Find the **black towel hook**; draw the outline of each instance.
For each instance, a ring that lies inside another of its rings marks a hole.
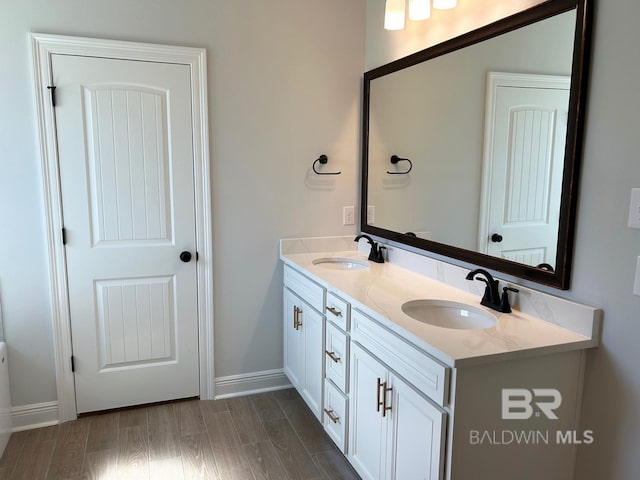
[[[539,268],[550,272],[554,272],[554,267],[547,263],[542,263],[536,266]]]
[[[397,164],[402,161],[407,161],[409,164],[409,169],[403,172],[395,172],[387,171],[387,174],[397,175],[401,175],[408,174],[412,169],[412,163],[410,159],[406,158],[401,158],[396,155],[391,155],[390,160],[391,164]]]
[[[323,165],[324,165],[328,163],[328,159],[327,155],[323,154],[322,153],[314,162],[312,167],[314,172],[318,175],[337,175],[341,174],[341,171],[335,172],[325,172],[327,173],[320,172],[316,169],[316,165],[318,162]]]

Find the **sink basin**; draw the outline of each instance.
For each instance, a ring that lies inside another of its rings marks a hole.
[[[445,328],[458,329],[484,329],[492,327],[496,324],[497,318],[489,312],[480,308],[456,302],[448,301],[422,299],[406,302],[401,307],[403,312],[414,319],[432,325]]]
[[[368,262],[363,260],[350,258],[330,257],[325,258],[320,258],[313,260],[312,264],[325,268],[337,270],[360,270],[368,268],[369,266]]]

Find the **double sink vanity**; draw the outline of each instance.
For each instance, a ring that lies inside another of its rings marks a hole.
[[[578,446],[593,441],[593,432],[579,422],[586,350],[598,344],[601,311],[529,288],[536,284],[567,290],[570,282],[585,108],[591,25],[591,0],[548,0],[512,16],[369,71],[363,76],[362,154],[360,196],[360,232],[375,237],[386,245],[340,237],[281,240],[280,257],[284,264],[284,372],[360,476],[365,479],[494,480],[571,480]],[[499,286],[488,270],[506,274],[512,281]]]
[[[467,270],[389,245],[387,262],[380,264],[367,260],[368,246],[354,243],[352,237],[282,240],[280,257],[284,264],[284,371],[320,422],[362,478],[369,479],[563,479],[572,478],[575,450],[582,439],[579,420],[585,349],[597,346],[600,312],[596,309],[520,287],[510,314],[493,311],[479,305],[485,283],[465,280]],[[513,395],[505,405],[504,389]]]

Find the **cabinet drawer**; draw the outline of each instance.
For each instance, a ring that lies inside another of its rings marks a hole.
[[[409,342],[362,313],[354,309],[352,313],[352,340],[357,342],[370,351],[406,380],[440,406],[445,406],[448,402],[449,376],[451,370]]]
[[[347,386],[348,358],[349,360],[348,343],[348,339],[346,334],[341,331],[335,326],[328,321],[326,324],[325,349],[325,376],[333,382],[342,392],[346,392]]]
[[[350,310],[350,304],[331,292],[327,292],[326,309],[326,315],[327,319],[336,324],[346,332],[349,328]]]
[[[323,424],[326,431],[342,452],[346,454],[346,444],[347,420],[346,416],[347,408],[347,399],[330,381],[325,381],[324,409],[323,414]]]
[[[287,265],[285,265],[284,272],[284,286],[293,291],[310,305],[320,312],[323,312],[324,300],[324,288]]]

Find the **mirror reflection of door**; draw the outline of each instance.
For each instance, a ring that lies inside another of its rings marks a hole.
[[[478,251],[513,261],[535,266],[545,263],[555,266],[560,202],[570,83],[570,77],[499,73],[489,72],[487,82],[487,107],[485,129],[485,149]]]

